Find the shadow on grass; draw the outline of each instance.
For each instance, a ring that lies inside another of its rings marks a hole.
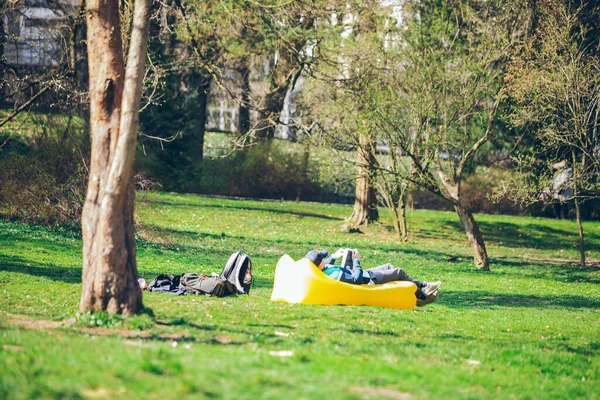
[[[483,291],[444,291],[440,296],[439,303],[452,308],[486,308],[509,307],[522,307],[546,309],[551,308],[586,308],[595,309],[600,308],[600,300],[588,298],[584,296],[568,295],[537,296],[529,295],[506,294]]]
[[[37,263],[18,256],[9,256],[0,254],[0,271],[15,272],[35,276],[42,276],[57,281],[61,281],[67,283],[81,283],[81,269],[77,268],[70,268],[60,267],[55,264],[49,263]]]
[[[518,224],[506,222],[498,222],[478,221],[481,230],[486,242],[513,248],[526,248],[552,250],[559,250],[572,247],[578,240],[576,228],[572,230],[560,229],[543,225],[533,224],[518,225]],[[586,241],[589,247],[593,243],[600,241],[600,236],[589,230],[586,233]],[[452,226],[457,230],[465,230],[460,221],[447,221],[446,223]]]
[[[212,253],[227,257],[235,250],[233,244],[229,250],[214,250],[214,244],[203,241],[208,240],[233,240],[242,242],[244,246],[240,250],[252,255],[251,249],[255,250],[276,245],[287,250],[283,252],[291,255],[291,250],[302,249],[294,258],[300,258],[299,254],[304,254],[312,248],[301,236],[298,240],[280,239],[265,239],[260,237],[240,236],[233,236],[225,234],[200,233],[192,231],[161,227],[153,224],[144,225],[143,230],[154,239],[150,238],[138,239],[138,248],[152,248],[164,250],[179,250],[194,254],[205,248]],[[422,250],[412,247],[394,247],[387,250],[387,252],[397,252],[400,258],[402,254],[409,254],[428,259],[435,259],[443,261],[462,260],[472,260],[471,256],[457,256],[453,254],[432,250]],[[197,242],[197,245],[166,243],[160,240],[164,237],[177,237]],[[353,242],[350,237],[350,239],[331,244],[331,249],[346,247]],[[373,252],[381,250],[380,246],[374,244],[370,246],[365,244],[360,249]],[[392,259],[392,264],[398,264],[400,260],[394,262]],[[368,264],[367,268],[377,266]]]
[[[271,329],[278,327],[288,329],[295,329],[287,325],[243,324],[246,326],[260,328],[259,332],[241,328],[244,325],[238,325],[232,324],[231,328],[221,325],[217,325],[198,324],[191,322],[184,318],[177,318],[168,322],[162,321],[156,321],[157,325],[184,328],[192,335],[188,336],[175,336],[167,334],[154,334],[146,339],[152,340],[169,341],[176,339],[179,341],[221,345],[242,345],[254,342],[262,343],[268,340],[270,344],[282,343],[282,339],[274,333],[265,333],[263,328],[267,327]],[[207,332],[214,332],[215,336],[208,338],[199,338],[194,336],[194,331]],[[238,335],[242,334],[250,338],[246,340],[235,340],[227,336],[227,334]]]
[[[163,250],[185,250],[198,251],[204,249],[213,253],[221,253],[228,256],[234,251],[239,250],[251,254],[254,250],[270,246],[293,247],[297,247],[304,242],[298,241],[294,241],[283,239],[266,239],[258,237],[228,235],[224,233],[220,234],[202,233],[192,231],[169,228],[165,228],[155,225],[144,225],[143,229],[150,238],[138,239],[137,244],[138,248],[155,248]],[[232,244],[230,248],[226,250],[215,250],[214,243],[209,242],[210,240],[217,241],[224,241],[229,240],[243,243],[243,245],[236,244]],[[181,238],[185,240],[196,241],[197,245],[182,244],[175,242],[171,242],[174,238]],[[162,239],[169,236],[169,240]]]
[[[242,211],[257,211],[292,215],[300,217],[307,217],[328,220],[337,220],[342,221],[344,217],[336,217],[325,215],[321,213],[316,213],[292,211],[286,209],[282,209],[266,207],[257,207],[245,205],[236,206],[232,205],[199,204],[191,202],[171,202],[164,200],[143,200],[150,206],[155,206],[159,205],[172,207],[187,208],[203,208],[226,209]],[[235,199],[226,199],[232,201]],[[255,202],[260,200],[251,200]]]
[[[19,256],[9,256],[0,254],[0,271],[10,272],[46,278],[66,283],[79,284],[82,282],[82,273],[81,268],[72,268],[62,267],[52,263],[43,263],[35,262]],[[144,276],[153,277],[158,275],[164,272],[145,271]]]
[[[498,259],[494,259],[492,264],[501,267],[508,267],[503,272],[503,276],[510,275],[523,278],[525,269],[527,278],[552,280],[552,281],[572,283],[585,283],[600,284],[600,277],[597,273],[600,269],[596,264],[583,267],[579,264],[575,262],[567,262],[563,260],[556,261],[530,260]]]

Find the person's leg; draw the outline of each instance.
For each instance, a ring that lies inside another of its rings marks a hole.
[[[418,299],[423,299],[427,296],[424,296],[421,290],[424,284],[417,280],[410,277],[402,268],[396,267],[388,263],[377,267],[372,268],[365,270],[370,273],[373,280],[376,284],[382,284],[395,281],[408,281],[413,282],[417,286],[417,290],[415,294]]]
[[[410,281],[416,284],[419,289],[422,285],[420,282],[412,278],[401,268],[395,267],[389,263],[376,267],[365,270],[370,273],[377,285],[394,281]]]

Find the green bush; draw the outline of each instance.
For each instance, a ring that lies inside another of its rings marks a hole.
[[[258,143],[239,150],[233,149],[227,135],[220,133],[207,133],[205,141],[205,155],[201,166],[191,169],[176,161],[181,156],[170,143],[164,145],[164,149],[160,153],[149,151],[138,151],[135,168],[150,180],[160,184],[164,190],[178,192],[194,192],[208,194],[257,198],[295,199],[336,202],[347,202],[347,193],[342,194],[330,184],[322,182],[320,175],[321,160],[318,151],[312,150],[307,154],[303,144],[277,139]]]
[[[69,140],[63,141],[53,138],[44,138],[38,140],[33,144],[17,149],[5,149],[0,160],[0,169],[3,174],[0,184],[0,216],[7,219],[18,220],[43,224],[63,224],[80,222],[87,184],[87,171],[81,158],[80,150],[74,142]]]

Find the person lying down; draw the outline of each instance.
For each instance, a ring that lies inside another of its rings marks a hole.
[[[382,284],[395,281],[408,281],[412,282],[417,286],[417,290],[415,294],[417,298],[417,306],[423,306],[432,303],[437,300],[439,294],[438,291],[441,285],[441,281],[431,282],[419,281],[410,277],[402,268],[396,267],[389,263],[372,268],[363,270],[361,266],[360,257],[360,252],[356,249],[339,249],[328,258],[328,250],[320,249],[322,250],[312,250],[307,253],[304,258],[308,259],[324,273],[330,277],[339,281],[354,284]],[[342,260],[341,265],[335,265],[337,260]]]

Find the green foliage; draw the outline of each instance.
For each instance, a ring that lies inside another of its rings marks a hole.
[[[600,59],[595,49],[588,46],[598,38],[596,30],[598,23],[586,26],[584,12],[591,9],[600,10],[590,2],[581,2],[579,11],[561,2],[551,1],[538,10],[539,25],[529,41],[521,47],[511,63],[508,91],[514,101],[515,105],[510,116],[510,122],[517,128],[533,134],[535,141],[532,145],[522,150],[522,154],[514,156],[517,171],[504,185],[501,192],[520,202],[527,204],[539,201],[539,195],[548,187],[555,174],[553,165],[563,160],[572,171],[569,185],[576,190],[573,200],[596,198],[600,195],[600,188],[597,176],[600,171],[600,136],[598,132],[600,101]]]
[[[77,323],[82,326],[97,327],[111,328],[118,327],[122,326],[124,316],[110,314],[105,311],[94,313],[87,312],[85,313],[76,313],[75,318]]]
[[[57,327],[61,320],[69,320],[77,308],[81,291],[81,240],[71,232],[0,221],[0,395],[4,398],[129,398],[143,396],[198,398],[382,398],[409,394],[415,398],[597,398],[600,375],[600,346],[598,335],[600,296],[597,267],[577,267],[577,247],[569,232],[574,229],[574,222],[520,217],[478,215],[493,261],[491,273],[474,270],[454,213],[419,210],[407,212],[412,234],[409,242],[399,246],[391,227],[390,214],[382,212],[380,225],[371,225],[363,235],[345,235],[337,229],[351,208],[341,205],[276,201],[245,200],[138,192],[138,270],[147,280],[160,273],[219,272],[231,251],[246,250],[253,260],[256,279],[251,295],[222,298],[144,293],[144,304],[154,312],[126,319],[111,329],[92,328],[86,324]],[[337,248],[347,245],[360,248],[365,267],[391,262],[404,268],[411,276],[427,280],[442,279],[441,298],[432,305],[412,311],[364,307],[294,305],[269,301],[276,262],[283,253],[298,258],[314,247]],[[587,256],[596,264],[600,258],[599,223],[586,223],[591,250]],[[104,318],[103,327],[112,324]],[[230,376],[239,377],[233,385]]]
[[[7,129],[8,136],[4,145],[0,150],[0,169],[3,175],[0,181],[0,217],[44,224],[77,224],[80,220],[87,186],[86,146],[82,141],[79,124],[72,124],[63,117],[50,114],[40,114],[19,122],[20,129]]]
[[[348,174],[348,169],[343,163],[339,164],[338,181],[320,179],[323,163],[335,159],[329,151],[318,151],[306,149],[305,144],[279,140],[260,142],[247,148],[237,150],[230,144],[231,135],[209,132],[206,137],[205,149],[206,155],[201,164],[202,174],[200,178],[184,169],[173,168],[175,161],[171,158],[167,164],[162,164],[162,160],[168,160],[170,152],[166,150],[164,156],[157,158],[152,154],[138,155],[138,168],[152,181],[160,183],[165,190],[181,192],[189,188],[193,180],[199,193],[260,198],[276,198],[347,202],[353,194],[353,183],[354,173]]]

